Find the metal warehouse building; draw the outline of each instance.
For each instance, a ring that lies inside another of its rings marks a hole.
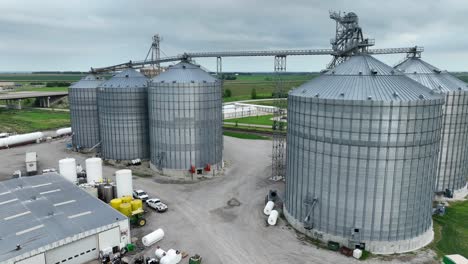
[[[43,264],[75,264],[82,263],[98,258],[100,251],[108,252],[118,250],[130,242],[130,232],[128,219],[123,215],[55,173],[38,176],[21,178],[0,182],[0,263]]]

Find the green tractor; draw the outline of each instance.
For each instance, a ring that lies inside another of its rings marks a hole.
[[[129,217],[130,222],[132,226],[139,227],[145,226],[146,224],[146,220],[144,217],[144,215],[145,211],[141,208],[138,209],[132,212],[131,215]]]

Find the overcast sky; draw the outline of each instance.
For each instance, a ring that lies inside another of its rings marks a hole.
[[[161,45],[163,52],[170,56],[189,51],[211,51],[330,48],[329,40],[334,36],[335,24],[329,17],[328,10],[352,11],[358,14],[361,26],[367,36],[376,40],[376,48],[419,46],[425,46],[424,59],[439,68],[455,71],[468,71],[468,1],[464,0],[352,0],[288,0],[169,0],[78,0],[0,0],[0,71],[75,70],[87,70],[91,67],[107,66],[130,60],[143,60],[151,43],[152,34],[159,33],[163,38]],[[271,71],[273,67],[273,58],[225,58],[223,65],[223,71]],[[320,71],[330,60],[329,56],[288,57],[288,71]],[[401,60],[404,54],[377,57],[392,65]],[[212,71],[216,69],[215,58],[196,61]]]

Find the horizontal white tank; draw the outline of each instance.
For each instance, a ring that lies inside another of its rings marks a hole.
[[[59,160],[59,171],[62,176],[69,181],[73,183],[77,182],[77,173],[76,162],[74,158],[67,158]]]
[[[56,135],[59,136],[67,135],[72,133],[72,128],[70,127],[66,127],[68,128],[63,128],[56,130]]]
[[[0,148],[9,147],[14,146],[20,144],[24,144],[34,142],[44,137],[44,134],[41,132],[35,132],[33,133],[23,134],[19,135],[15,135],[3,138],[0,138]]]
[[[128,169],[122,169],[124,170],[119,170],[115,172],[116,177],[117,195],[119,198],[123,196],[132,196],[133,187],[132,178],[132,171]]]
[[[158,247],[157,248],[155,251],[155,256],[159,259],[160,259],[166,255],[166,251],[165,251],[162,249]]]
[[[182,259],[181,253],[180,252],[173,249],[169,249],[166,254],[165,256],[160,259],[160,264],[175,264],[179,263]]]
[[[272,226],[276,225],[277,219],[279,214],[277,210],[272,210],[268,218],[268,224]]]
[[[147,247],[152,245],[163,239],[164,235],[164,231],[160,228],[143,237],[142,240],[143,245],[147,246]]]
[[[268,201],[266,205],[265,206],[263,211],[265,215],[270,215],[271,211],[273,210],[274,206],[275,205],[273,201]]]
[[[94,157],[96,158],[89,158],[85,160],[86,167],[87,183],[91,184],[99,182],[103,181],[102,180],[102,159],[100,158]]]

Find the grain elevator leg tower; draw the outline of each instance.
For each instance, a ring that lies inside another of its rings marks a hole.
[[[374,45],[375,41],[372,39],[364,38],[362,29],[359,25],[359,18],[354,12],[344,13],[332,11],[330,13],[330,18],[336,21],[336,31],[335,38],[331,39],[330,43],[334,52],[332,61],[328,64],[327,69],[331,69],[345,61],[352,55],[358,52],[367,51],[368,47]]]
[[[285,123],[283,119],[285,115],[286,102],[285,98],[286,96],[286,92],[284,88],[284,82],[281,77],[281,73],[286,72],[286,56],[275,56],[274,61],[274,69],[276,76],[276,86],[274,94],[274,105],[276,109],[273,115],[273,137],[272,160],[272,180],[280,180],[284,178],[286,169],[286,138]]]

